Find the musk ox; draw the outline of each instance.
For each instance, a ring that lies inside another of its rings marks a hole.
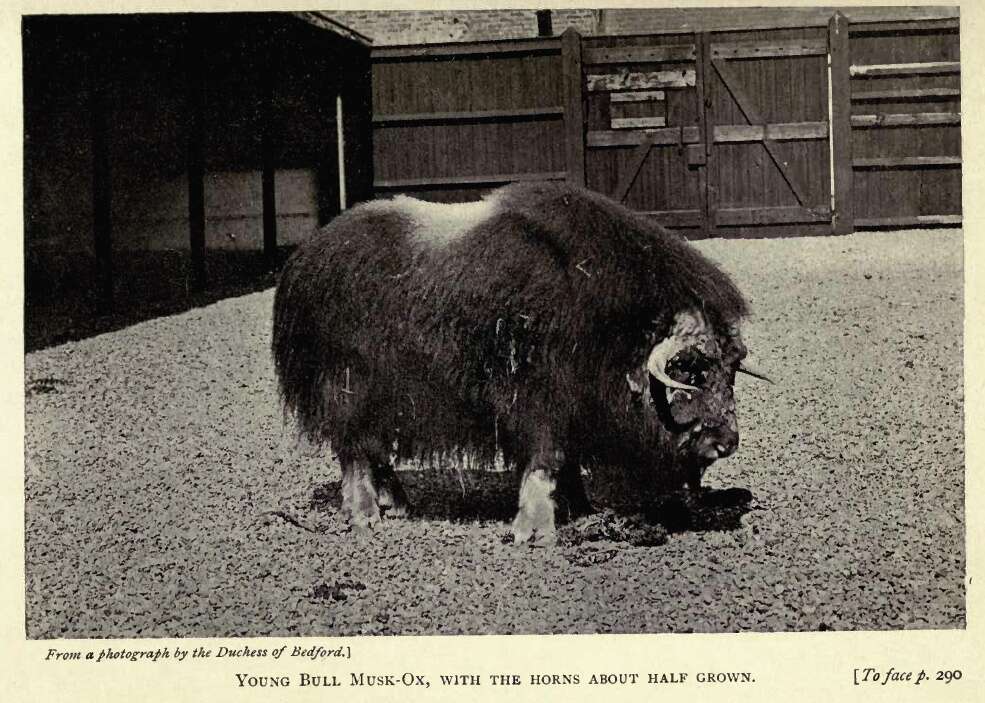
[[[296,249],[283,270],[275,296],[272,347],[282,400],[309,439],[330,444],[341,463],[343,507],[355,532],[374,527],[383,512],[404,514],[409,506],[393,466],[401,460],[467,456],[475,463],[492,465],[498,457],[519,470],[519,506],[511,528],[516,542],[553,540],[556,509],[571,517],[592,510],[581,479],[581,467],[596,464],[626,467],[647,491],[698,486],[704,470],[718,458],[731,455],[739,444],[732,387],[746,350],[737,329],[747,305],[730,278],[678,236],[599,194],[564,185],[535,183],[509,185],[472,204],[434,204],[402,196],[363,204],[342,214]]]

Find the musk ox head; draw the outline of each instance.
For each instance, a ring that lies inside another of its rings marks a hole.
[[[697,487],[704,472],[715,460],[730,456],[738,447],[739,437],[733,388],[737,371],[741,371],[761,378],[765,378],[742,367],[747,352],[736,325],[728,325],[723,329],[713,327],[699,310],[686,310],[675,315],[669,334],[661,339],[655,340],[642,368],[626,377],[630,388],[638,402],[651,409],[663,430],[670,435],[677,465],[685,473],[685,479],[693,488]]]

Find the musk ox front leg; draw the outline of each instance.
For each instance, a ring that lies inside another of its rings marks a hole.
[[[560,470],[564,462],[564,453],[551,442],[546,440],[540,442],[524,466],[520,484],[518,512],[512,524],[512,531],[515,545],[530,541],[537,544],[549,544],[554,542],[556,536],[555,515],[556,510],[555,491]]]
[[[559,500],[563,502],[567,518],[572,520],[589,515],[595,512],[586,491],[581,471],[581,462],[569,459],[561,469],[558,479],[557,493]]]
[[[358,534],[364,534],[373,529],[380,520],[380,513],[377,490],[374,484],[372,467],[369,461],[363,457],[341,454],[339,458],[342,472],[342,511],[349,521],[352,531]]]

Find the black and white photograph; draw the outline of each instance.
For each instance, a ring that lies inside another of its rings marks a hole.
[[[151,650],[161,638],[350,638],[404,636],[964,631],[968,625],[965,414],[965,233],[962,203],[962,7],[942,5],[725,7],[655,3],[645,7],[343,10],[32,12],[19,17],[23,131],[23,636],[47,652],[120,639]]]

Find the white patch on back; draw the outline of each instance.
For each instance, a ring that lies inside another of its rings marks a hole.
[[[437,248],[445,247],[459,239],[472,228],[496,214],[498,202],[495,195],[479,201],[460,203],[437,203],[420,200],[401,195],[389,200],[375,201],[367,206],[383,211],[396,213],[409,219],[412,224],[410,236],[415,242]]]

